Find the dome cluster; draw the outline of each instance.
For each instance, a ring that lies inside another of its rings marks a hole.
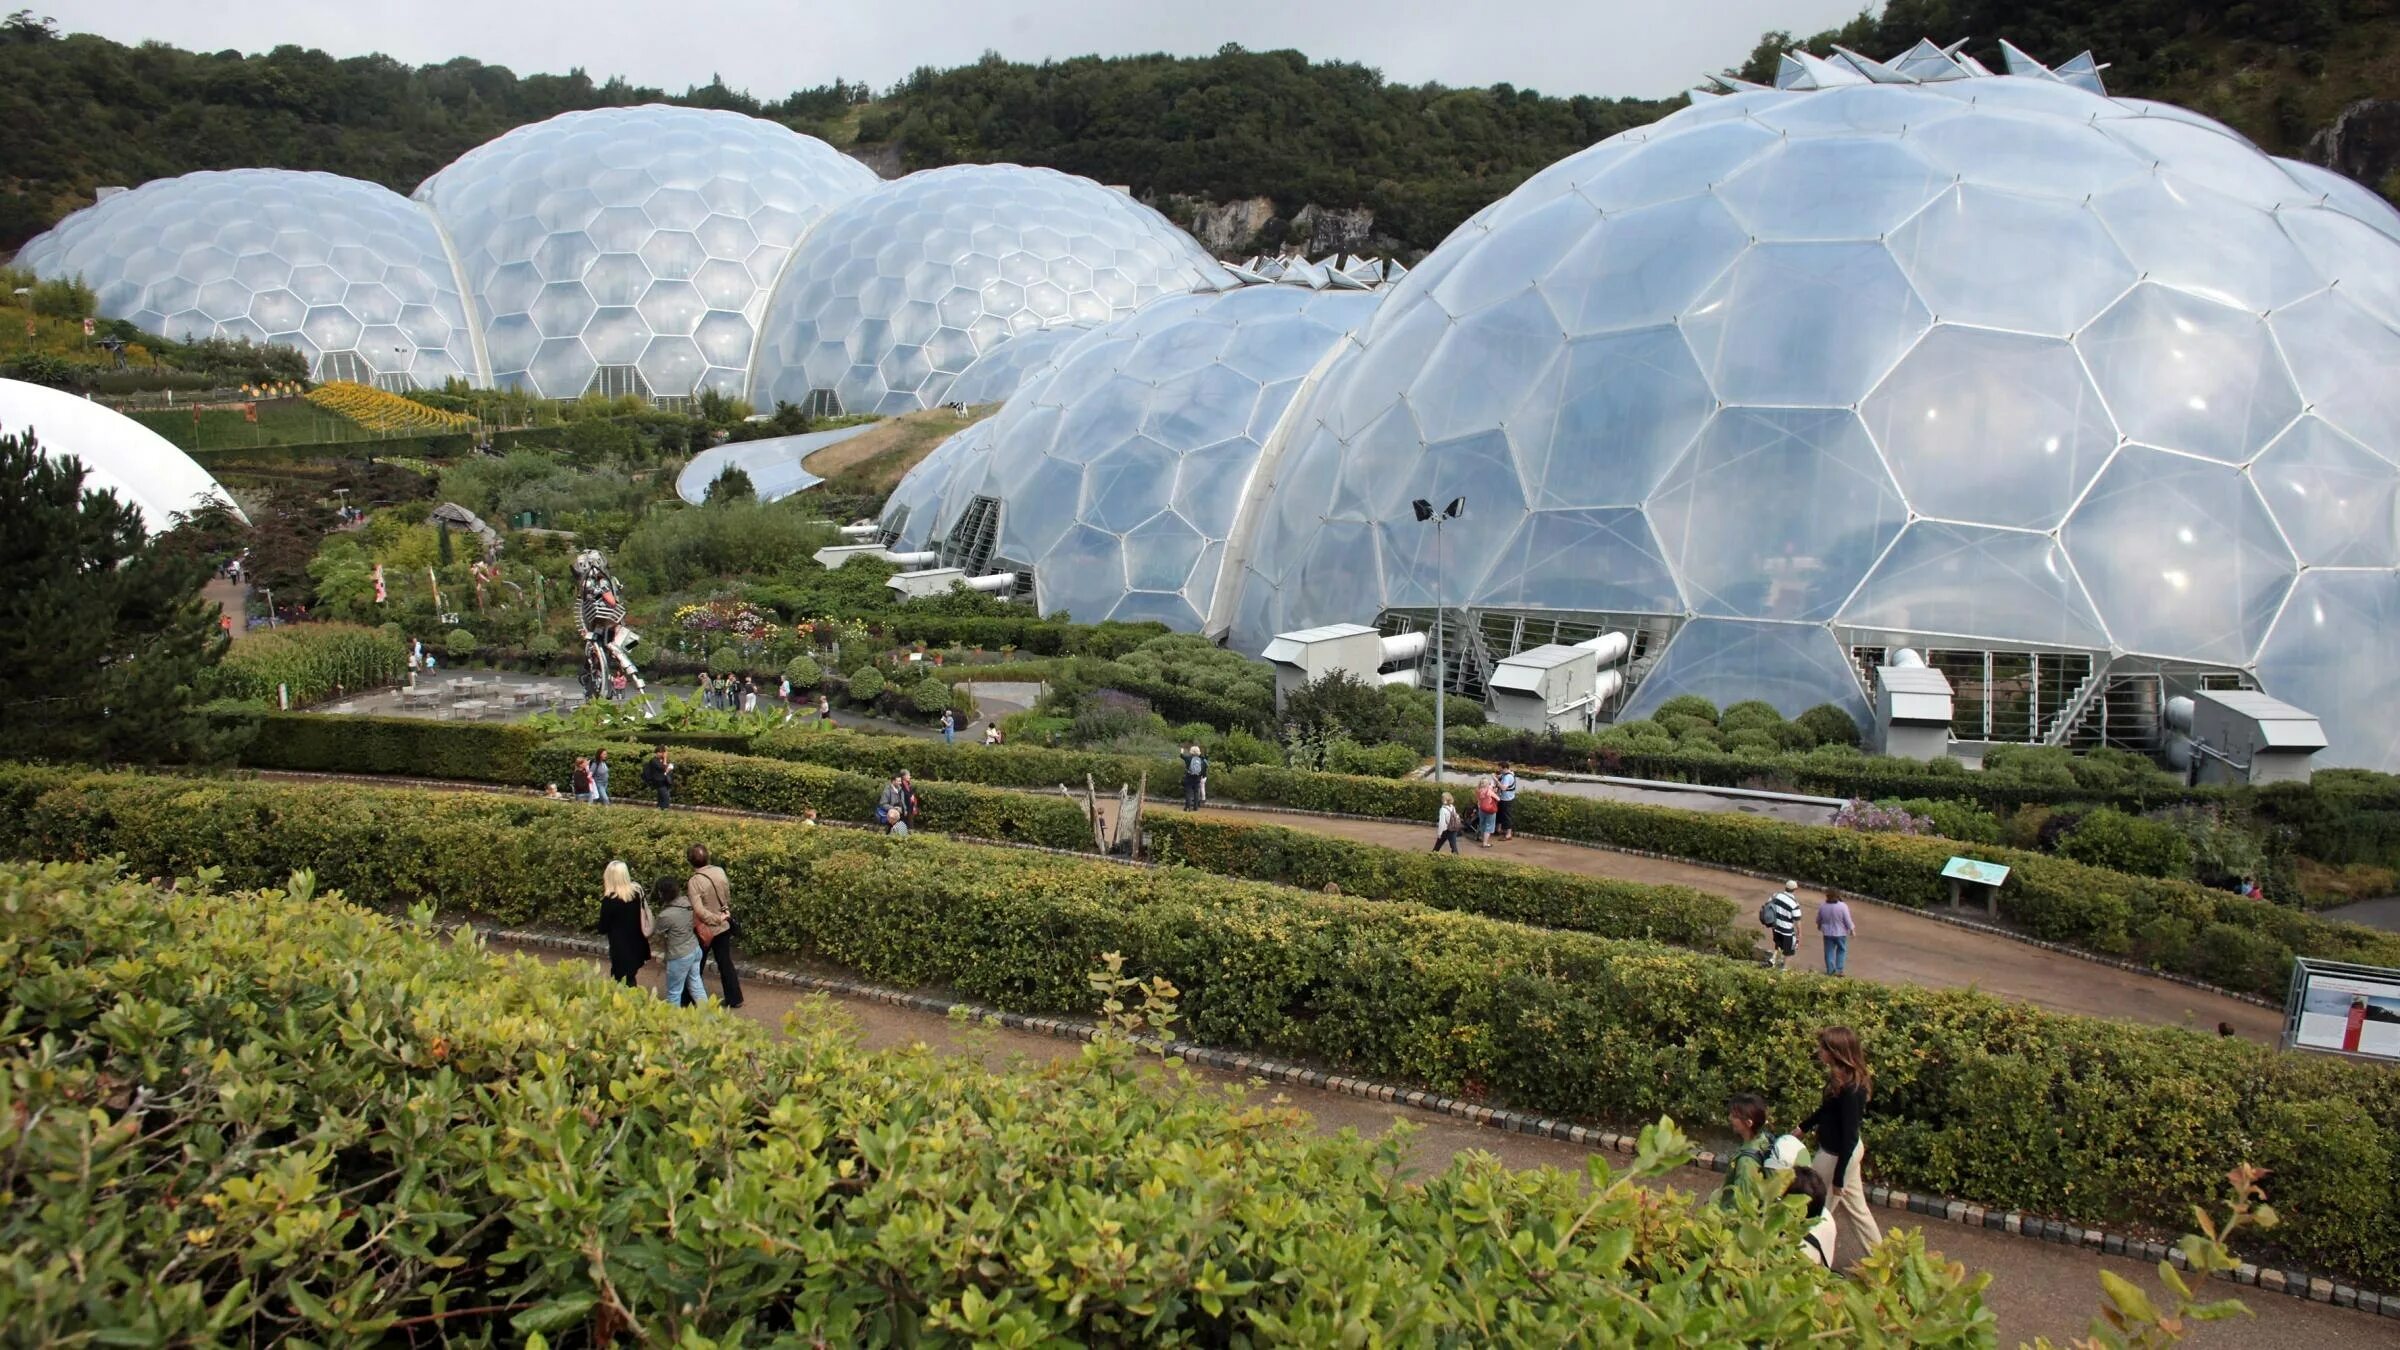
[[[572,112],[512,131],[462,156],[404,197],[380,186],[320,173],[255,170],[193,173],[109,196],[28,243],[17,260],[45,278],[81,276],[97,290],[100,313],[176,337],[240,337],[292,346],[308,356],[312,374],[408,389],[460,378],[560,399],[600,393],[675,400],[710,391],[857,411],[900,412],[942,402],[951,380],[982,360],[977,399],[1004,398],[1039,353],[997,354],[1016,335],[1102,324],[1157,296],[1233,283],[1187,235],[1122,192],[1051,170],[989,164],[928,171],[884,185],[860,162],[777,123],[723,111],[651,105]]]
[[[1043,608],[1168,618],[1256,652],[1277,631],[1396,615],[1423,624],[1438,607],[1480,633],[1470,664],[1518,619],[1640,626],[1649,635],[1626,716],[1680,693],[1867,709],[1861,662],[1891,646],[2033,654],[2096,689],[2129,672],[2186,682],[2239,677],[2325,718],[2337,762],[2400,767],[2400,328],[2400,213],[2335,174],[2267,156],[2229,129],[2179,108],[2107,96],[2088,57],[2050,71],[2011,49],[2007,75],[1926,43],[1892,62],[1793,55],[1774,89],[1725,82],[1683,111],[1556,163],[1474,218],[1393,285],[1270,432],[1260,481],[1226,504],[1247,514],[1194,543],[1173,525],[1188,452],[1101,430],[1156,415],[1108,381],[1054,364],[994,423],[980,492],[999,501],[999,554],[1033,570]],[[2081,688],[2048,689],[2020,740],[2059,734]],[[1468,509],[1436,539],[1408,504],[1455,497]],[[1142,529],[1174,537],[1155,573],[1133,574]],[[1222,538],[1233,557],[1199,566],[1215,587],[1168,575]],[[1182,599],[1104,601],[1122,558],[1127,593]]]

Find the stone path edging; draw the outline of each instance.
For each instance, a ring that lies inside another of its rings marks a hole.
[[[1922,908],[1872,895],[1810,884],[1809,888],[1831,891],[1845,899],[1892,909],[1981,934],[1996,937],[2114,969],[2188,987],[2281,1012],[2284,1005],[2261,997],[2214,985],[2199,979],[2041,939],[1932,908]],[[1557,844],[1659,860],[1768,881],[1789,880],[1789,875],[1693,859],[1685,856],[1576,839],[1519,831],[1520,836]],[[1210,801],[1208,807],[1229,811],[1308,816],[1386,824],[1407,823],[1396,818],[1227,801]]]
[[[1637,1152],[1637,1137],[1558,1118],[1476,1103],[1430,1091],[1400,1087],[1357,1076],[1335,1074],[1276,1059],[1187,1042],[1135,1036],[1137,1042],[1207,1068],[1369,1100],[1410,1106],[1483,1127],[1560,1141],[1629,1156]],[[2191,1268],[2175,1244],[1942,1197],[1871,1184],[1866,1188],[1871,1204],[1935,1220],[2012,1234],[2033,1240],[2151,1262],[2166,1261],[2187,1272]],[[755,966],[743,972],[745,979],[874,1001],[944,1016],[959,1012],[1019,1031],[1088,1043],[1101,1029],[1085,1019],[1028,1015],[852,979]],[[2265,1268],[2246,1261],[2233,1270],[2215,1273],[2213,1279],[2400,1319],[2400,1294],[2379,1294],[2298,1269]],[[605,957],[608,949],[603,941],[531,930],[501,929],[486,933],[491,940]],[[1729,1158],[1703,1149],[1692,1164],[1718,1173],[1729,1170]]]

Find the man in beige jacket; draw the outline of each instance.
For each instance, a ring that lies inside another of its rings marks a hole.
[[[744,1000],[733,956],[733,941],[736,925],[731,911],[729,878],[723,868],[712,864],[707,846],[695,843],[687,850],[687,859],[694,870],[687,885],[699,937],[705,949],[700,965],[704,970],[709,956],[715,957],[720,977],[720,1000],[727,1008],[739,1008]]]

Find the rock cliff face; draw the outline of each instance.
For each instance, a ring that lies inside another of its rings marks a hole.
[[[1324,208],[1310,204],[1303,207],[1292,217],[1290,235],[1292,240],[1305,243],[1306,250],[1313,255],[1341,252],[1370,252],[1373,238],[1374,212],[1365,208]]]
[[[1213,253],[1226,255],[1245,250],[1276,218],[1274,203],[1267,197],[1250,197],[1218,204],[1201,200],[1177,198],[1161,204],[1161,209],[1192,233],[1199,242]]]
[[[2345,107],[2332,123],[2315,134],[2306,145],[2305,157],[2390,196],[2394,185],[2400,185],[2400,99],[2362,99]]]

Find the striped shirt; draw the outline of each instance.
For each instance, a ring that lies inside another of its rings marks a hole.
[[[1779,937],[1795,937],[1800,913],[1800,908],[1796,899],[1787,892],[1779,891],[1768,900],[1765,912],[1765,924]]]

